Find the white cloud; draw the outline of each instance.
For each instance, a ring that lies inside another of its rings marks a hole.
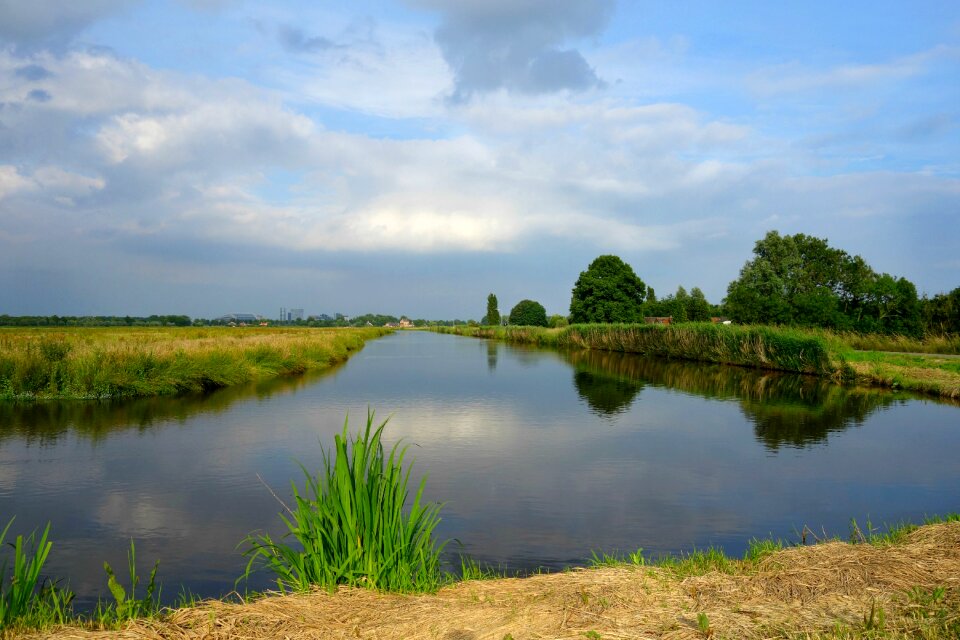
[[[955,211],[960,194],[955,180],[917,173],[865,171],[805,178],[822,168],[806,149],[754,125],[755,120],[722,118],[684,102],[643,102],[615,90],[606,95],[517,95],[502,87],[452,107],[437,98],[453,88],[453,76],[430,37],[414,28],[378,27],[376,38],[357,38],[349,48],[308,51],[277,82],[284,90],[259,87],[245,81],[180,74],[104,53],[72,51],[64,54],[0,52],[0,156],[0,242],[22,246],[28,237],[54,237],[75,256],[84,250],[110,264],[114,252],[155,242],[172,248],[164,261],[203,261],[207,247],[241,247],[274,255],[303,253],[331,262],[347,253],[373,262],[382,253],[469,258],[470,254],[509,253],[511,259],[560,246],[587,253],[616,251],[637,258],[656,252],[653,269],[686,269],[682,258],[700,251],[716,280],[731,280],[754,240],[776,223],[784,231],[833,236],[834,225],[919,216],[924,211]],[[457,131],[446,138],[393,139],[329,129],[314,109],[315,104],[390,118],[423,118],[423,131]],[[710,262],[718,235],[744,251],[727,272]],[[668,275],[687,284],[706,284],[689,275]],[[40,90],[48,99],[31,99]]]
[[[20,174],[17,168],[11,165],[0,165],[0,200],[17,192],[32,188],[35,186],[33,182]]]
[[[286,85],[291,92],[296,92],[298,101],[305,99],[335,108],[355,110],[383,117],[423,117],[439,115],[439,96],[450,88],[451,81],[450,74],[432,42],[419,33],[409,40],[389,43],[387,51],[379,51],[372,47],[354,48],[348,53],[334,53],[326,60],[310,69],[309,73],[292,77],[287,74]]]
[[[758,94],[765,95],[821,90],[850,89],[875,84],[899,81],[928,73],[932,65],[942,60],[960,60],[960,48],[940,45],[929,50],[893,59],[887,62],[868,64],[844,64],[821,70],[813,69],[799,63],[786,64],[764,69],[750,75],[747,79],[748,86]]]

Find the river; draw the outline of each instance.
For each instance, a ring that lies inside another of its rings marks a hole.
[[[608,352],[557,352],[425,332],[402,332],[370,342],[347,363],[329,372],[194,396],[113,403],[82,402],[0,405],[0,517],[22,533],[51,521],[54,546],[44,573],[61,578],[77,593],[79,609],[108,594],[102,564],[109,560],[125,583],[126,550],[134,539],[142,574],[159,558],[164,601],[171,602],[183,588],[204,597],[228,594],[246,564],[237,545],[251,531],[281,532],[278,498],[288,499],[291,481],[302,483],[298,461],[315,470],[348,415],[352,427],[362,427],[368,408],[388,421],[386,443],[407,442],[415,481],[427,473],[426,497],[445,503],[437,536],[449,540],[447,558],[460,553],[511,571],[584,565],[592,551],[672,553],[719,544],[729,553],[741,553],[752,536],[772,536],[796,543],[802,528],[846,538],[851,517],[879,526],[960,509],[960,408],[902,393],[841,387],[815,378],[696,363],[667,362]],[[264,574],[248,584],[256,590],[272,586]]]

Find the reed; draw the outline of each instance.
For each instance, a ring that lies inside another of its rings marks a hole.
[[[345,329],[231,328],[175,328],[92,328],[68,330],[24,329],[0,329],[0,400],[79,399],[156,396],[195,392],[325,368],[346,359],[367,341],[390,332],[382,328]]]
[[[355,436],[350,435],[346,420],[342,433],[336,436],[333,454],[323,453],[323,469],[315,476],[302,467],[305,482],[302,490],[293,484],[295,507],[280,515],[287,530],[283,538],[294,540],[293,544],[273,539],[269,534],[249,535],[241,543],[248,547],[243,553],[250,558],[241,580],[246,579],[255,568],[265,568],[275,573],[280,591],[304,591],[316,586],[332,589],[342,584],[396,592],[434,592],[442,583],[439,556],[445,544],[436,545],[431,535],[439,521],[440,504],[422,502],[425,478],[421,482],[411,505],[407,510],[408,484],[411,467],[402,468],[407,448],[396,444],[386,456],[381,440],[386,421],[375,428],[371,411],[364,430]]]
[[[6,557],[0,565],[0,629],[15,627],[33,627],[65,622],[69,616],[68,612],[72,595],[69,591],[60,589],[52,583],[42,583],[40,579],[42,569],[52,547],[49,537],[50,526],[49,522],[38,540],[35,531],[25,538],[19,534],[10,546],[13,550],[13,562],[8,578],[8,561]],[[0,548],[5,544],[6,536],[13,523],[12,518],[0,533]]]
[[[705,323],[685,323],[678,325],[627,324],[584,324],[555,329],[545,329],[533,327],[472,327],[436,328],[439,332],[545,346],[616,351],[657,357],[709,362],[843,378],[848,372],[842,359],[834,357],[829,340],[825,337],[801,330],[761,326],[734,326]]]

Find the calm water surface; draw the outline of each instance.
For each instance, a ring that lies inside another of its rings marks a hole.
[[[107,591],[101,563],[124,567],[129,539],[135,539],[142,572],[157,558],[167,602],[183,587],[205,597],[229,593],[245,564],[236,546],[246,534],[260,529],[280,534],[279,505],[266,486],[287,499],[291,479],[301,483],[297,460],[315,469],[347,416],[359,429],[369,407],[390,421],[386,439],[410,442],[416,478],[426,472],[428,498],[445,502],[438,537],[459,539],[447,549],[514,570],[583,564],[592,550],[674,552],[715,544],[740,554],[750,537],[771,535],[795,541],[802,526],[846,536],[850,517],[886,524],[960,509],[960,408],[896,393],[842,388],[811,378],[711,365],[666,362],[604,352],[559,353],[422,332],[404,332],[376,340],[334,372],[180,399],[154,399],[114,404],[76,402],[16,407],[0,404],[0,520],[16,515],[15,531],[26,532],[51,520],[54,545],[47,567],[49,575],[66,578],[83,608]],[[272,584],[266,574],[249,586],[262,589]]]

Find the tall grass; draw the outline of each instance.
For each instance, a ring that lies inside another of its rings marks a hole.
[[[49,522],[38,540],[34,531],[26,538],[19,534],[11,545],[14,554],[13,563],[8,576],[8,560],[5,556],[0,567],[0,630],[15,626],[37,626],[47,623],[66,621],[72,594],[68,591],[62,590],[52,583],[43,584],[40,579],[42,569],[52,547],[49,537],[50,525]],[[15,520],[11,519],[0,533],[0,548],[5,544],[6,536]]]
[[[410,507],[406,509],[410,468],[402,469],[407,446],[395,445],[386,456],[381,440],[386,421],[374,429],[371,411],[364,430],[355,436],[350,435],[346,420],[342,434],[336,436],[334,453],[323,452],[323,469],[315,476],[303,468],[305,484],[302,490],[293,485],[295,507],[281,517],[287,530],[283,538],[293,540],[292,544],[273,539],[269,534],[251,535],[244,539],[249,560],[241,580],[247,578],[255,568],[266,568],[275,573],[280,591],[304,591],[315,585],[331,589],[340,584],[367,587],[385,591],[414,592],[434,591],[442,584],[439,557],[444,545],[436,545],[431,535],[439,521],[440,504],[422,502],[425,478],[421,482]]]
[[[390,331],[382,328],[347,329],[225,328],[109,328],[61,330],[31,329],[0,329],[0,400],[139,397],[200,391],[323,368],[344,360],[367,341]]]
[[[438,328],[439,332],[496,339],[545,346],[608,350],[669,358],[692,360],[838,377],[848,374],[842,360],[834,357],[830,342],[826,337],[795,329],[760,326],[733,326],[704,323],[685,323],[678,325],[627,324],[585,324],[556,329],[546,329],[534,327],[472,327]]]

